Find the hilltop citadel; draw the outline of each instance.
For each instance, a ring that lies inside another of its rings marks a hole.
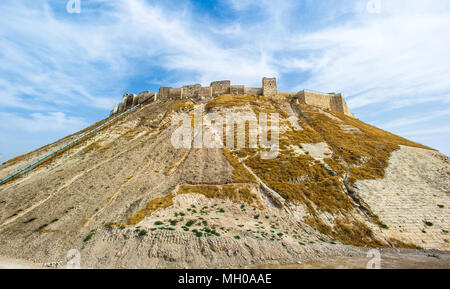
[[[227,80],[221,81],[214,81],[207,87],[202,87],[201,84],[187,85],[180,88],[164,87],[160,87],[158,93],[153,93],[149,91],[142,92],[137,95],[133,94],[125,93],[122,102],[115,106],[111,113],[113,115],[123,112],[136,105],[154,101],[158,101],[184,99],[190,99],[194,101],[206,101],[224,94],[243,95],[252,95],[270,97],[270,98],[283,97],[293,98],[300,102],[319,107],[323,109],[327,109],[345,114],[349,116],[354,117],[348,107],[342,94],[330,93],[323,93],[305,90],[296,93],[286,92],[278,92],[277,87],[276,78],[268,78],[264,77],[262,80],[262,88],[249,88],[242,85],[231,85],[231,81]]]

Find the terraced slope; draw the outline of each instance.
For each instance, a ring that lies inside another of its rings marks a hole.
[[[450,211],[450,160],[438,152],[376,128],[342,114],[322,110],[283,98],[271,99],[249,95],[243,96],[224,95],[204,103],[194,103],[189,100],[150,103],[132,112],[34,170],[0,187],[0,255],[46,263],[65,260],[67,251],[74,248],[81,251],[83,267],[153,267],[206,266],[210,267],[296,263],[300,259],[364,254],[357,247],[392,247],[449,249],[448,238]],[[191,148],[175,149],[169,140],[179,125],[171,122],[172,117],[182,112],[193,114],[194,108],[223,115],[233,112],[278,113],[280,117],[280,137],[279,156],[274,159],[261,159],[260,154],[263,149]],[[79,136],[81,132],[3,164],[0,168],[2,178]]]

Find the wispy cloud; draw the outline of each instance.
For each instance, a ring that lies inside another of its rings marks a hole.
[[[419,124],[442,118],[442,117],[450,115],[450,109],[446,110],[436,111],[431,114],[423,115],[413,115],[406,117],[397,118],[388,122],[380,124],[384,129],[402,128],[409,127],[414,124]]]
[[[64,113],[60,112],[34,113],[25,116],[21,116],[12,113],[0,112],[0,128],[2,132],[10,131],[8,132],[40,133],[51,132],[66,133],[68,134],[76,130],[80,130],[90,124],[81,118],[68,116]]]

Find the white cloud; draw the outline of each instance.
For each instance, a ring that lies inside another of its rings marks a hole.
[[[0,127],[3,132],[7,131],[21,133],[29,134],[54,132],[65,133],[69,134],[88,126],[88,122],[81,118],[66,115],[65,113],[59,112],[37,113],[33,113],[24,116],[20,116],[16,114],[4,112],[0,112]]]
[[[445,116],[449,116],[450,114],[450,110],[443,110],[439,111],[436,111],[431,114],[423,115],[414,115],[406,117],[397,118],[391,121],[381,124],[379,125],[385,129],[391,129],[396,128],[409,127],[415,124],[423,124],[421,123],[432,121],[436,119],[439,119]]]
[[[397,8],[385,13],[361,17],[349,24],[318,31],[305,36],[297,40],[297,45],[303,49],[312,50],[314,56],[309,60],[315,64],[311,71],[313,76],[298,86],[327,91],[341,91],[350,98],[349,105],[354,109],[381,102],[389,106],[401,107],[426,102],[435,102],[438,95],[440,101],[448,103],[450,99],[450,88],[448,64],[450,57],[450,43],[445,39],[450,39],[450,10],[446,14],[435,12],[430,12],[425,8],[418,13],[414,10],[407,13],[392,3],[386,6]],[[403,3],[397,5],[407,8]]]

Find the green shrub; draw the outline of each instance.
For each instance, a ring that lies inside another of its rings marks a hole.
[[[93,231],[89,233],[83,240],[83,242],[87,242],[88,241],[92,238],[95,233],[95,231],[94,233]]]
[[[189,227],[195,224],[196,221],[194,220],[191,220],[187,221],[188,222],[184,225],[187,227]]]

